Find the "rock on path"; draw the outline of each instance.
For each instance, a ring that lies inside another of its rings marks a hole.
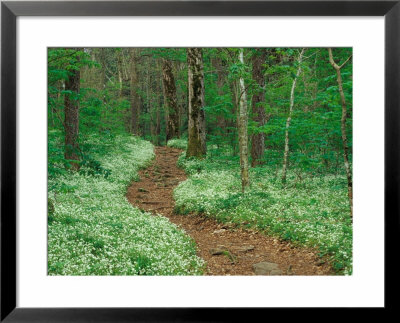
[[[282,270],[280,270],[278,264],[269,262],[259,262],[261,263],[254,264],[253,267],[254,271],[256,275],[282,275]]]

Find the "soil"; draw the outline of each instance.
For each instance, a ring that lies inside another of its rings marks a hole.
[[[207,264],[205,275],[255,275],[253,265],[262,262],[270,262],[278,265],[282,275],[333,275],[334,273],[328,262],[324,261],[317,255],[317,251],[309,248],[295,247],[290,242],[282,241],[274,237],[268,236],[260,232],[220,223],[211,218],[196,214],[180,215],[174,213],[173,189],[181,182],[187,178],[184,171],[177,167],[177,160],[182,150],[168,147],[155,147],[156,157],[151,166],[139,172],[140,181],[132,183],[128,189],[127,196],[130,203],[141,209],[165,216],[172,222],[186,231],[196,242],[198,256],[204,259]]]

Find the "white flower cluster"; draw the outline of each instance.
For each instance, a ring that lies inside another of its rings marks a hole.
[[[179,163],[191,176],[174,190],[174,197],[176,201],[176,211],[184,214],[188,212],[199,212],[225,222],[230,222],[248,225],[278,236],[282,239],[308,246],[317,247],[321,253],[327,255],[331,258],[333,266],[341,273],[348,274],[352,273],[352,225],[350,217],[345,176],[303,177],[302,181],[297,181],[294,173],[288,173],[288,185],[283,187],[273,168],[266,166],[261,170],[251,169],[251,186],[243,195],[241,191],[240,172],[239,167],[228,163],[217,163],[208,159],[199,161],[187,160],[181,155]]]
[[[171,139],[167,142],[167,146],[170,147],[182,149],[187,149],[187,140],[185,139],[179,139],[175,138],[177,139]]]
[[[154,156],[153,147],[150,143],[134,137],[121,136],[115,138],[108,154],[99,157],[102,166],[112,172],[107,178],[73,173],[51,180],[61,182],[63,186],[68,188],[67,192],[50,191],[49,196],[54,206],[54,211],[49,214],[48,237],[48,274],[53,275],[193,275],[202,274],[204,263],[196,254],[194,242],[180,229],[163,217],[144,212],[130,205],[125,196],[127,185],[136,178],[138,169],[146,166]],[[52,183],[48,187],[55,187]]]

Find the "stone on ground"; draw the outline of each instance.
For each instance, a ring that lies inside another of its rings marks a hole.
[[[253,265],[253,269],[256,275],[280,275],[283,273],[282,272],[279,268],[279,267],[276,263],[266,262],[261,262]]]

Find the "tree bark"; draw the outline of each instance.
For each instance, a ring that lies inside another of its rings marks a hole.
[[[138,94],[138,72],[137,68],[138,62],[138,48],[130,48],[130,67],[131,71],[130,75],[131,81],[130,89],[131,111],[131,130],[132,134],[136,135],[140,135],[139,125],[140,107],[140,100]]]
[[[158,82],[156,82],[157,99],[156,110],[156,126],[155,130],[156,138],[156,143],[158,146],[162,143],[160,142],[161,124],[161,111],[160,111],[163,104],[163,90],[162,77],[158,77]],[[156,62],[157,66],[157,73],[162,74],[162,68],[160,64],[160,60],[158,58]]]
[[[248,118],[247,95],[243,76],[240,76],[239,83],[240,92],[239,103],[238,128],[239,139],[239,143],[240,165],[241,171],[242,193],[250,185],[249,174],[248,151]],[[241,64],[244,64],[243,49],[241,49],[239,55],[239,60]]]
[[[100,74],[100,79],[98,83],[97,81],[97,90],[102,91],[105,89],[106,85],[106,55],[105,48],[100,48],[99,51],[99,56],[98,54],[100,65],[101,63]]]
[[[264,91],[265,81],[262,64],[265,63],[266,57],[266,49],[259,49],[252,57],[252,63],[253,67],[252,74],[253,80],[255,81],[257,88],[252,98],[253,119],[257,124],[258,128],[264,126],[266,122],[266,114],[264,104],[265,100],[265,96]],[[252,167],[263,164],[265,134],[261,132],[252,135],[251,140],[252,144],[251,147]]]
[[[303,48],[300,53],[297,61],[298,65],[298,67],[296,75],[294,79],[293,79],[291,91],[290,95],[290,99],[289,114],[286,122],[285,139],[284,157],[283,161],[282,178],[282,183],[286,183],[286,177],[288,164],[289,146],[289,131],[292,115],[294,104],[294,97],[297,80],[301,72],[301,65],[304,52],[305,49]]]
[[[203,65],[202,48],[188,48],[187,51],[188,73],[188,99],[189,103],[188,120],[188,144],[186,156],[189,157],[196,157],[201,158],[206,155],[206,139],[205,124],[204,101],[204,76]]]
[[[228,124],[229,129],[226,134],[230,137],[230,144],[232,148],[232,156],[238,156],[239,145],[238,144],[238,135],[239,113],[239,103],[238,101],[240,96],[238,92],[239,92],[239,87],[236,80],[232,80],[230,83],[230,88],[232,95],[232,109],[231,111],[232,115],[236,117],[236,121],[233,117]]]
[[[176,86],[173,72],[171,63],[166,59],[162,59],[163,84],[164,94],[164,98],[166,114],[166,120],[167,124],[166,129],[166,141],[167,141],[173,138],[180,138],[179,129],[179,108],[177,102]]]
[[[161,123],[161,120],[160,111],[162,104],[162,97],[160,96],[159,104],[157,105],[156,110],[156,127],[155,131],[156,137],[156,142],[158,146],[162,143],[160,143]]]
[[[148,104],[148,108],[150,119],[150,135],[152,139],[151,140],[154,145],[155,141],[155,135],[154,114],[153,96],[152,89],[153,79],[150,74],[151,68],[151,63],[150,58],[147,59],[146,74],[146,79],[147,77],[146,86],[146,95]]]
[[[217,73],[217,92],[219,97],[222,98],[224,94],[224,87],[225,83],[227,80],[227,70],[225,66],[224,66],[221,58],[219,57],[214,57],[216,58],[212,59],[212,63]],[[215,130],[216,134],[221,138],[220,140],[224,138],[228,135],[229,131],[226,130],[227,126],[227,121],[225,117],[219,113],[216,115],[217,121],[216,125],[217,127]],[[216,143],[218,144],[221,142],[219,141]],[[221,99],[218,100],[221,101]]]
[[[65,140],[65,144],[64,155],[65,159],[69,161],[69,166],[71,169],[78,170],[80,166],[79,163],[79,147],[78,143],[79,129],[79,104],[80,82],[80,71],[75,69],[69,71],[68,79],[65,83],[65,90],[69,92],[65,94],[64,101],[65,108],[64,115]],[[77,51],[80,49],[78,48],[72,49]],[[79,57],[77,57],[77,61],[79,61]]]
[[[340,66],[336,64],[333,58],[332,49],[328,48],[329,55],[329,59],[330,63],[335,70],[337,75],[337,80],[341,101],[342,108],[341,125],[342,142],[344,163],[348,185],[348,195],[350,208],[350,212],[351,218],[353,215],[353,201],[352,178],[352,172],[350,167],[349,158],[349,150],[347,138],[346,124],[347,118],[347,108],[343,88],[343,84],[341,74],[341,68],[350,60],[351,56]]]
[[[122,51],[119,51],[117,54],[117,67],[118,71],[119,89],[119,97],[121,98],[123,94],[123,74],[122,57]]]

